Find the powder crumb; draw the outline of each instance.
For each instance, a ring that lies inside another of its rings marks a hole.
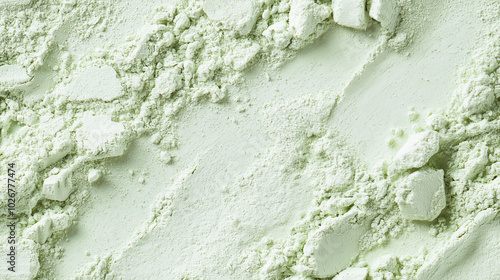
[[[173,161],[173,157],[167,152],[164,151],[160,152],[160,160],[165,164],[171,164]]]
[[[413,110],[410,110],[408,114],[408,119],[410,122],[414,122],[418,121],[419,117],[420,117],[419,113]]]
[[[144,184],[146,180],[145,179],[144,177],[140,176],[137,180],[139,183]]]
[[[91,184],[95,184],[100,179],[101,175],[101,171],[97,169],[90,169],[88,175],[88,182]]]

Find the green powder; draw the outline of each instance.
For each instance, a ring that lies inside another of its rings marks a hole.
[[[481,240],[481,236],[498,230],[496,214],[499,208],[496,178],[500,167],[497,99],[500,91],[497,29],[482,30],[482,45],[460,72],[449,106],[429,113],[409,104],[405,117],[411,124],[390,128],[392,135],[384,147],[390,150],[376,166],[363,159],[363,148],[347,132],[332,124],[340,112],[350,121],[358,118],[355,111],[340,109],[366,105],[366,116],[371,116],[371,108],[381,106],[390,111],[391,102],[376,100],[353,102],[352,90],[361,96],[372,88],[363,84],[367,79],[375,84],[380,72],[374,71],[390,54],[403,63],[412,56],[414,43],[422,48],[422,4],[405,1],[358,1],[268,0],[222,2],[213,0],[172,1],[168,3],[127,3],[120,1],[45,1],[0,1],[0,164],[16,163],[18,279],[367,279],[444,279],[455,279],[462,276],[487,278],[496,273],[474,267],[473,263],[495,264],[479,255],[466,253],[473,248],[496,257],[500,251],[492,240]],[[288,66],[311,52],[311,42],[327,41],[329,32],[337,32],[341,48],[328,50],[338,55],[340,72],[350,72],[338,81],[339,90],[310,87],[306,92],[294,88],[297,82],[283,78],[289,70],[314,80],[303,68],[293,70]],[[130,235],[116,237],[117,243],[86,254],[84,260],[68,259],[75,242],[94,237],[96,245],[110,236],[93,235],[94,225],[83,222],[94,209],[87,206],[112,191],[111,199],[97,206],[105,218],[94,223],[113,219],[101,229],[116,228]],[[486,26],[495,26],[497,5],[484,0],[481,18]],[[372,42],[366,56],[356,61],[355,40]],[[0,216],[8,218],[8,192],[0,192]],[[128,220],[137,219],[136,206],[147,205],[133,228],[124,228]],[[113,172],[134,153],[130,170]],[[257,98],[244,90],[247,86],[263,87]],[[2,240],[7,240],[9,228],[1,227]],[[125,210],[115,217],[109,214],[123,206]],[[0,275],[10,275],[6,268],[0,268]],[[275,93],[264,86],[275,83]],[[135,146],[146,147],[142,152],[134,152]],[[8,174],[1,173],[0,178],[7,183]],[[2,254],[10,252],[5,242]],[[264,68],[266,75],[254,74]],[[105,188],[114,182],[119,186]]]

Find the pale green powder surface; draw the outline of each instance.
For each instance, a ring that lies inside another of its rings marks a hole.
[[[497,184],[500,157],[497,100],[500,89],[497,67],[500,39],[496,30],[498,6],[494,1],[478,1],[472,10],[464,0],[449,8],[444,1],[370,1],[366,7],[325,1],[190,1],[152,2],[86,1],[0,1],[0,146],[1,180],[7,185],[7,163],[16,162],[17,275],[2,268],[0,276],[9,279],[338,279],[355,272],[359,279],[497,279],[500,253],[496,240],[498,203]],[[8,218],[7,189],[0,195],[0,215]],[[6,255],[8,230],[4,225],[0,230],[3,242],[2,255]],[[461,27],[470,32],[470,38],[456,33]]]

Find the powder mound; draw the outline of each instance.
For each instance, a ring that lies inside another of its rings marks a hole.
[[[74,190],[72,183],[72,178],[74,171],[82,165],[86,161],[86,157],[82,157],[84,156],[78,158],[67,168],[58,171],[58,173],[50,176],[45,179],[43,183],[42,194],[46,199],[61,201],[65,201]]]
[[[91,169],[88,174],[87,179],[90,184],[94,184],[95,183],[99,180],[101,176],[101,172],[99,170],[95,169]]]
[[[426,131],[412,135],[398,152],[394,158],[393,162],[389,169],[389,173],[395,174],[402,171],[412,168],[419,168],[426,164],[432,156],[439,151],[439,136],[437,132],[433,131]]]
[[[460,86],[456,93],[455,93],[460,101],[459,111],[467,116],[471,116],[477,114],[483,113],[492,110],[495,104],[495,94],[494,90],[490,84],[491,84],[490,78],[485,74],[483,74],[470,80],[466,83]]]
[[[459,180],[466,181],[475,179],[485,168],[489,161],[488,145],[484,142],[475,143],[472,141],[466,141],[458,144],[458,151],[452,156],[452,160],[450,166],[451,167],[449,173],[452,178],[457,181]]]
[[[368,26],[369,22],[369,18],[366,9],[366,5],[365,0],[334,0],[333,3],[333,13],[334,21],[340,25],[356,29],[365,30]]]
[[[170,98],[173,93],[182,88],[183,85],[181,72],[180,69],[172,68],[167,70],[158,77],[155,82],[156,84],[152,91],[152,95],[158,95],[163,96],[166,98]]]
[[[213,0],[206,0],[203,6],[203,10],[211,20],[218,21],[224,21],[237,30],[240,34],[245,35],[251,32],[258,18],[261,7],[260,3],[258,1],[238,0],[229,1]]]
[[[118,137],[125,132],[125,128],[121,123],[113,122],[109,116],[100,115],[98,116],[87,116],[82,118],[81,121],[82,125],[76,131],[78,148],[85,150],[95,158],[104,158],[118,156],[122,155],[125,151],[126,145],[118,141]]]
[[[106,66],[101,68],[93,67],[84,72],[74,80],[63,90],[65,95],[67,95],[69,100],[76,101],[83,101],[95,99],[106,101],[110,101],[123,95],[122,87],[120,81],[116,78],[117,73],[112,67]]]
[[[349,212],[340,217],[330,219],[325,221],[320,228],[311,235],[304,247],[304,254],[310,257],[310,264],[313,269],[312,276],[322,278],[331,277],[347,267],[353,258],[357,256],[359,252],[359,246],[360,238],[369,230],[369,220],[361,217],[365,214],[356,208],[352,208]]]
[[[7,86],[14,86],[14,85],[23,83],[27,82],[31,79],[24,68],[22,66],[18,65],[2,65],[4,66],[0,66],[0,85]]]
[[[409,220],[423,220],[432,221],[439,215],[446,205],[446,200],[444,186],[444,170],[429,170],[420,170],[411,174],[400,183],[397,192],[396,202],[397,202],[403,217]]]
[[[43,185],[42,193],[44,197],[52,200],[63,201],[67,199],[73,190],[72,181],[72,169],[62,169],[58,174],[50,176],[44,180]]]
[[[261,47],[259,44],[248,41],[244,41],[236,46],[235,48],[230,50],[226,56],[224,60],[225,64],[230,66],[233,69],[237,71],[241,71],[245,69],[257,55],[261,51]]]
[[[54,137],[52,141],[53,141],[53,150],[49,151],[47,155],[34,164],[34,168],[36,171],[40,171],[58,162],[68,155],[72,151],[74,147],[74,143],[69,136],[65,137]]]
[[[376,259],[373,263],[371,267],[371,270],[378,271],[388,271],[392,273],[397,273],[398,269],[398,262],[396,256],[395,256],[391,254],[386,254]]]
[[[292,37],[292,33],[289,26],[286,22],[281,21],[273,24],[268,27],[262,34],[265,37],[271,42],[278,48],[284,49],[285,48],[290,44]]]
[[[70,205],[65,211],[60,213],[50,210],[46,212],[40,220],[33,225],[25,229],[23,235],[25,238],[33,240],[37,243],[41,244],[45,243],[52,234],[54,232],[63,230],[69,227],[76,216],[76,209]]]

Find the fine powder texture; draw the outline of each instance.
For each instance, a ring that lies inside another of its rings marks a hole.
[[[0,266],[0,279],[213,279],[364,280],[499,279],[500,273],[499,175],[500,171],[500,55],[499,4],[492,0],[469,2],[390,0],[240,0],[102,1],[94,0],[34,1],[0,0],[0,178],[4,189],[0,192],[1,240],[0,252],[6,261]],[[470,37],[456,34],[462,27]],[[392,113],[407,116],[396,119]]]

